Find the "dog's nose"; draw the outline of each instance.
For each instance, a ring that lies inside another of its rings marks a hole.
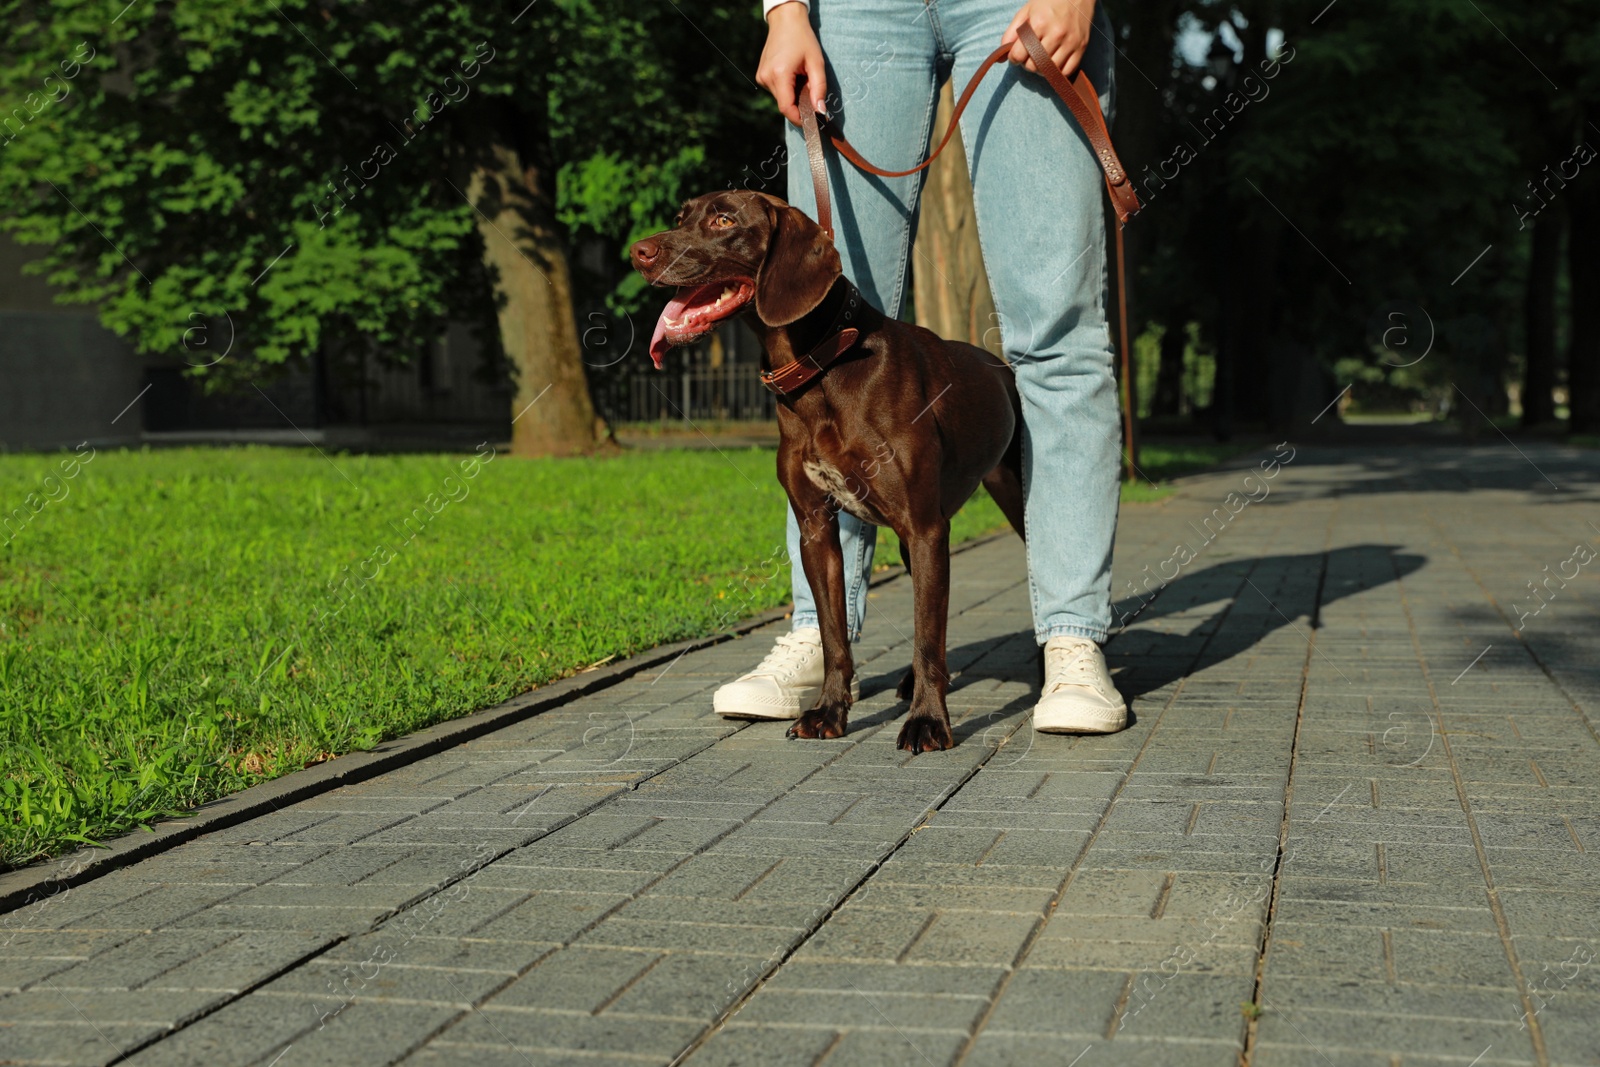
[[[631,247],[631,259],[636,268],[642,270],[648,267],[656,261],[660,253],[660,242],[654,238],[645,238],[634,243]]]

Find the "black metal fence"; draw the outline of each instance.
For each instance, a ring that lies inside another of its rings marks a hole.
[[[602,397],[596,398],[609,420],[615,422],[729,420],[750,421],[775,419],[774,397],[759,381],[759,365],[738,363],[718,367],[694,366],[673,370],[635,372],[614,378],[602,387]]]

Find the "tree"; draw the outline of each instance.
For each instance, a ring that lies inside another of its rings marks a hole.
[[[680,195],[731,180],[762,112],[755,86],[707,63],[706,24],[753,67],[762,24],[746,4],[700,7],[691,21],[671,4],[632,6],[616,0],[545,0],[493,11],[437,0],[336,4],[322,0],[196,0],[176,5],[5,0],[0,11],[11,32],[0,48],[0,96],[10,117],[0,129],[0,221],[24,243],[44,247],[39,264],[67,301],[97,305],[102,321],[147,353],[170,352],[214,335],[237,338],[230,358],[195,371],[215,386],[241,383],[314,353],[369,347],[398,360],[420,351],[450,318],[481,323],[516,371],[514,449],[525,454],[585,451],[602,439],[586,384],[573,308],[572,237],[581,232],[609,234],[612,245],[664,222]],[[628,183],[629,195],[605,203],[590,182],[597,161]]]
[[[1570,429],[1573,433],[1592,434],[1600,432],[1600,159],[1575,181],[1568,212],[1571,228],[1568,246],[1568,266],[1570,285],[1570,322],[1568,355],[1570,410]],[[1591,132],[1590,144],[1600,147],[1600,104],[1590,104],[1585,111],[1585,128]]]
[[[1002,356],[1001,331],[983,261],[977,226],[976,213],[964,144],[957,138],[929,168],[919,201],[920,210],[913,259],[913,279],[916,322],[941,336],[984,347]],[[941,90],[930,137],[937,139],[947,129],[953,109],[953,87],[947,82]]]

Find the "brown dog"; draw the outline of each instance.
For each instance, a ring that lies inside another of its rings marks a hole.
[[[895,530],[913,583],[915,628],[913,665],[896,692],[912,704],[897,747],[916,753],[953,746],[945,700],[950,518],[982,483],[1020,534],[1023,530],[1020,402],[1009,366],[976,346],[942,340],[926,329],[888,318],[867,304],[843,274],[839,254],[819,225],[778,198],[745,190],[699,196],[685,204],[673,229],[639,241],[631,249],[632,263],[651,284],[680,288],[661,316],[649,351],[658,368],[668,347],[693,342],[736,313],[754,311],[749,321],[763,340],[768,382],[780,393],[778,475],[802,527],[802,561],[818,606],[825,664],[821,702],[792,725],[789,736],[836,738],[846,733],[853,662],[847,627],[844,574],[837,511]]]

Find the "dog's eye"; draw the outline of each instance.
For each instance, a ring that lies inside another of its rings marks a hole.
[[[713,221],[714,226],[723,228],[732,226],[736,223],[732,215],[724,213],[716,216]]]

